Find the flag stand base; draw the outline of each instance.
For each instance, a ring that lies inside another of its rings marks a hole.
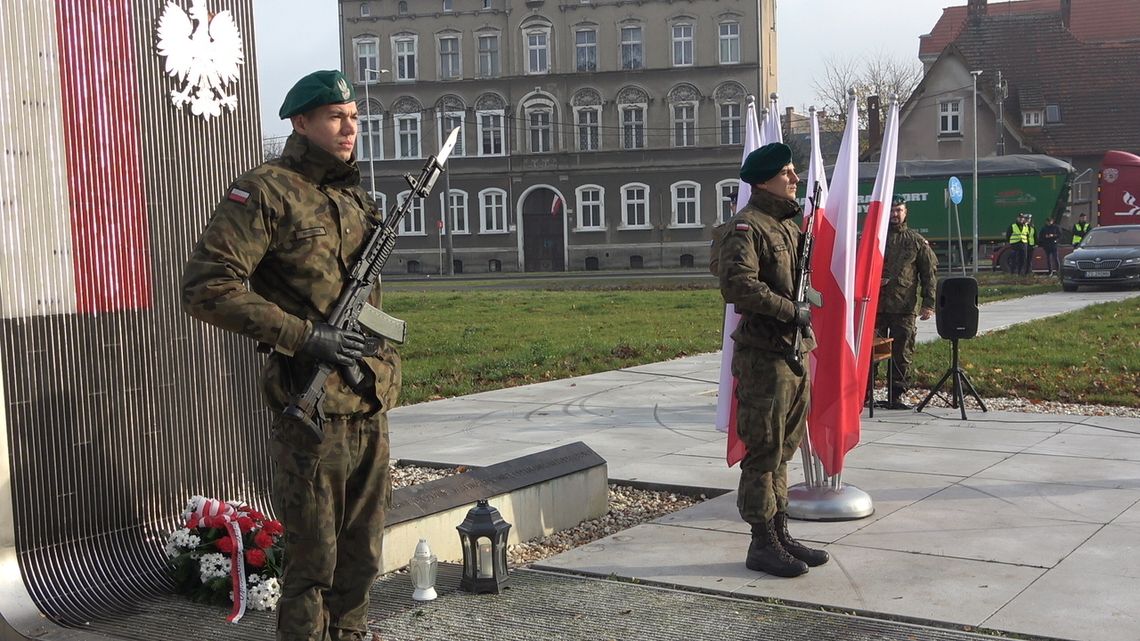
[[[799,520],[822,521],[840,521],[862,519],[874,513],[874,507],[871,498],[867,493],[854,486],[840,483],[838,489],[827,486],[810,486],[805,483],[800,483],[788,488],[788,517]]]

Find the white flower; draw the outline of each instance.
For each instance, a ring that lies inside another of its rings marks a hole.
[[[231,560],[225,556],[219,553],[210,553],[208,554],[203,554],[199,560],[199,571],[201,583],[206,583],[214,578],[225,577],[229,575],[231,567]]]
[[[280,582],[275,578],[269,578],[259,582],[248,590],[248,596],[247,607],[253,610],[275,610],[277,603],[281,597]]]
[[[166,542],[165,551],[168,558],[173,558],[189,550],[197,548],[201,542],[200,537],[194,534],[187,528],[172,531]]]
[[[193,495],[188,501],[181,515],[181,520],[184,524],[198,508],[207,498],[201,495]]]

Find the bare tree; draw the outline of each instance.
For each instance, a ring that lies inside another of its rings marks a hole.
[[[262,142],[263,160],[271,160],[281,156],[288,136],[279,136],[275,137],[263,138]]]
[[[895,95],[900,102],[905,102],[921,80],[923,75],[922,67],[919,61],[902,61],[888,57],[882,50],[870,57],[861,59],[843,59],[829,58],[825,60],[825,73],[823,78],[813,83],[819,103],[817,107],[827,110],[827,118],[821,123],[821,127],[840,130],[845,126],[847,117],[847,95],[850,88],[855,90],[860,129],[865,129],[867,125],[866,97],[877,94],[885,105]]]

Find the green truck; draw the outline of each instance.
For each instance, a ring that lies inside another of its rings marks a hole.
[[[1061,215],[1067,207],[1074,168],[1067,162],[1044,155],[1009,155],[999,157],[979,158],[978,163],[978,217],[979,261],[988,263],[994,250],[1005,243],[1005,234],[1019,212],[1032,213],[1034,225],[1040,227],[1049,217]],[[925,236],[939,254],[941,268],[961,268],[963,255],[967,265],[972,261],[973,215],[973,160],[912,160],[897,162],[894,193],[908,200],[908,225]],[[861,226],[871,198],[878,169],[878,162],[866,162],[859,165],[859,209]],[[956,177],[961,181],[964,191],[961,203],[955,207],[947,193],[950,177]],[[803,180],[800,190],[801,196],[808,187]]]

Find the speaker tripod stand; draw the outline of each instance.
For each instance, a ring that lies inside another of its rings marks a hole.
[[[951,338],[952,348],[952,359],[950,367],[939,381],[917,407],[915,411],[920,412],[941,389],[947,381],[953,377],[951,407],[960,408],[962,421],[967,419],[964,403],[964,392],[968,391],[979,404],[983,412],[989,412],[984,402],[970,381],[965,371],[960,367],[959,358],[959,338]]]

